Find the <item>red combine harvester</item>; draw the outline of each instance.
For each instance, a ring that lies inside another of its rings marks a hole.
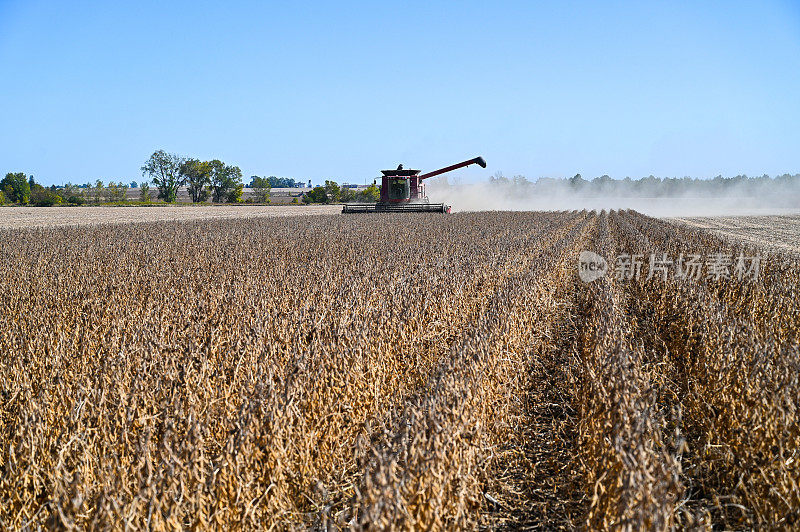
[[[404,170],[401,165],[395,170],[383,170],[380,192],[380,201],[373,204],[345,204],[341,213],[403,212],[427,212],[450,213],[451,206],[440,203],[429,203],[425,190],[424,180],[436,176],[474,164],[486,169],[486,162],[481,156],[476,158],[420,175],[421,170]]]

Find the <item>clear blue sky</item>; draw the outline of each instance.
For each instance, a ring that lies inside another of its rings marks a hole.
[[[138,169],[155,149],[238,164],[246,174],[361,181],[401,162],[408,167],[431,169],[482,154],[490,166],[461,171],[466,182],[500,171],[506,175],[569,176],[698,176],[800,172],[800,2],[473,2],[108,2],[0,0],[0,172],[23,171],[45,184],[96,180],[141,180]]]

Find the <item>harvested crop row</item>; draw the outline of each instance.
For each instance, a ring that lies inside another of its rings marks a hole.
[[[411,400],[379,437],[370,443],[371,452],[364,466],[368,473],[359,491],[358,514],[362,525],[406,529],[474,526],[479,520],[479,511],[487,505],[483,488],[493,464],[494,451],[510,431],[510,413],[514,405],[509,393],[514,381],[523,378],[525,356],[537,347],[534,341],[542,341],[554,311],[554,301],[549,294],[553,284],[566,278],[567,258],[573,254],[586,227],[585,220],[567,233],[528,243],[514,275],[495,293],[463,342],[457,345],[432,376],[423,390]]]
[[[577,291],[577,340],[573,374],[576,406],[579,416],[579,453],[588,503],[585,525],[593,529],[663,529],[669,526],[674,503],[680,496],[679,465],[669,450],[671,443],[667,425],[671,412],[665,412],[659,404],[660,383],[652,377],[650,355],[638,340],[637,327],[626,312],[627,302],[622,288],[612,277],[605,277]],[[590,246],[604,256],[611,257],[620,251],[617,233],[609,225],[609,216],[603,212],[598,218],[598,231]]]

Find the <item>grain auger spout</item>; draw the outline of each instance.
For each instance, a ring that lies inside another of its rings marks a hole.
[[[405,170],[400,164],[396,170],[383,170],[381,180],[380,201],[374,204],[345,204],[341,213],[401,212],[429,212],[450,213],[451,206],[439,203],[430,203],[425,192],[424,180],[474,164],[486,169],[486,162],[481,156],[423,174],[418,170]]]
[[[482,168],[486,168],[487,165],[483,157],[477,157],[472,159],[446,167],[424,174],[420,175],[419,178],[421,180],[436,176],[452,171],[468,166],[472,164],[476,164],[482,167]]]

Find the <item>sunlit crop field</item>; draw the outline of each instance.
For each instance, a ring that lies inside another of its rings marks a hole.
[[[1,230],[0,256],[0,528],[351,528],[396,529],[529,527],[542,529],[793,528],[800,523],[800,292],[797,260],[675,222],[661,221],[629,211],[602,213],[578,211],[221,219]],[[761,256],[759,272],[714,276],[704,269],[698,279],[646,275],[649,254]],[[628,279],[609,274],[587,283],[578,278],[578,255],[589,250],[610,259],[624,253],[644,256],[644,275]]]

